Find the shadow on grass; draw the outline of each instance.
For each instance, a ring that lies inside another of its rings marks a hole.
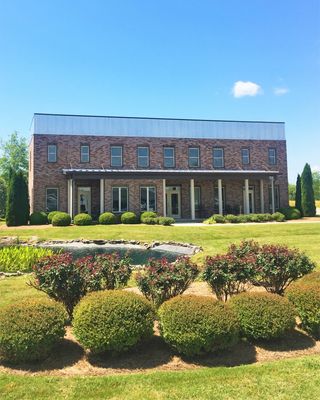
[[[292,331],[287,333],[285,337],[277,339],[273,341],[263,342],[261,341],[254,343],[258,346],[266,350],[276,352],[284,352],[304,350],[310,349],[316,345],[316,341],[305,333],[297,330]]]

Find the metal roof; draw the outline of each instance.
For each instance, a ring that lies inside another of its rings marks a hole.
[[[285,122],[241,121],[209,120],[185,119],[155,118],[135,117],[101,116],[75,115],[51,114],[44,114],[36,113],[34,116],[31,129],[32,134],[76,135],[136,137],[160,137],[175,138],[216,139],[272,140],[285,140]]]

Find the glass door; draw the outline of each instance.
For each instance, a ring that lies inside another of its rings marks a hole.
[[[173,187],[167,187],[166,190],[167,216],[175,218],[181,218],[181,188],[179,187],[175,187],[171,186]]]
[[[84,213],[91,214],[91,187],[78,187],[78,213]]]

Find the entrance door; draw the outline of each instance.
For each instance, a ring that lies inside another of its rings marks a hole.
[[[254,189],[253,187],[249,187],[249,213],[255,213],[255,206],[254,193]],[[243,187],[243,197],[244,211],[245,209],[245,190]]]
[[[78,213],[86,213],[91,214],[91,187],[78,187]]]
[[[166,187],[166,204],[167,216],[175,218],[181,218],[181,188],[178,186],[170,186]]]

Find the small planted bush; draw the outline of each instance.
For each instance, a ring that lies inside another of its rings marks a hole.
[[[171,217],[158,217],[156,220],[159,225],[168,226],[169,226],[175,223],[175,219]]]
[[[47,214],[44,212],[35,212],[31,214],[29,218],[31,226],[32,225],[44,225],[48,223],[48,221]]]
[[[132,212],[126,212],[121,215],[121,223],[126,224],[136,224],[138,221],[136,214]]]
[[[81,214],[77,214],[74,218],[74,224],[80,226],[84,226],[91,225],[92,223],[92,218],[89,214],[83,213],[79,213]]]
[[[53,211],[51,212],[47,215],[48,223],[51,224],[52,222],[53,217],[61,211]]]
[[[143,294],[148,300],[152,301],[155,306],[158,307],[165,301],[173,297],[183,293],[194,280],[198,274],[198,267],[187,257],[179,257],[175,262],[171,263],[165,258],[158,260],[150,260],[147,264],[136,276],[137,285]]]
[[[240,221],[240,220],[238,216],[231,214],[229,214],[225,216],[225,221],[229,223],[239,223]]]
[[[158,218],[150,218],[146,217],[145,219],[144,217],[143,223],[147,225],[154,225],[158,224]]]
[[[11,246],[9,247],[4,247],[0,248],[0,271],[7,272],[31,272],[34,264],[40,259],[46,256],[54,255],[52,250],[39,247],[23,246]]]
[[[143,212],[140,216],[140,219],[141,223],[147,223],[146,220],[155,219],[158,217],[156,213],[151,211],[147,211]]]
[[[75,336],[86,349],[90,349],[92,353],[117,352],[122,352],[131,348],[142,340],[150,337],[153,333],[153,325],[155,316],[151,303],[139,295],[129,292],[116,290],[118,291],[107,291],[91,293],[81,300],[75,309],[73,324]]]
[[[105,212],[99,216],[99,224],[106,225],[116,224],[117,223],[117,219],[116,217],[113,213],[109,212]]]
[[[284,207],[286,208],[282,208],[278,211],[284,215],[287,220],[298,219],[299,219],[302,217],[301,213],[297,208],[293,207]]]
[[[59,212],[55,214],[52,219],[52,225],[55,226],[69,226],[71,223],[71,216],[67,213],[63,212]]]
[[[46,358],[51,352],[53,347],[64,335],[65,331],[64,326],[66,318],[66,314],[61,304],[52,301],[48,299],[40,299],[36,300],[25,300],[12,304],[1,309],[0,318],[0,358],[6,361],[13,363],[42,360]]]
[[[221,223],[225,223],[226,221],[225,217],[223,215],[219,214],[214,214],[206,220],[203,222],[209,224]]]
[[[238,322],[235,314],[229,306],[213,299],[203,296],[183,295],[185,296],[178,296],[162,304],[158,312],[160,323],[160,333],[164,340],[172,347],[180,353],[188,356],[192,356],[227,348],[232,346],[237,342],[239,333]]]
[[[285,298],[276,294],[266,293],[253,293],[243,293],[233,297],[230,301],[232,308],[235,312],[240,325],[240,332],[242,336],[251,340],[269,340],[282,337],[295,326],[295,311],[293,305]]]
[[[272,215],[272,219],[277,222],[284,222],[286,220],[285,215],[279,212],[274,213]]]

